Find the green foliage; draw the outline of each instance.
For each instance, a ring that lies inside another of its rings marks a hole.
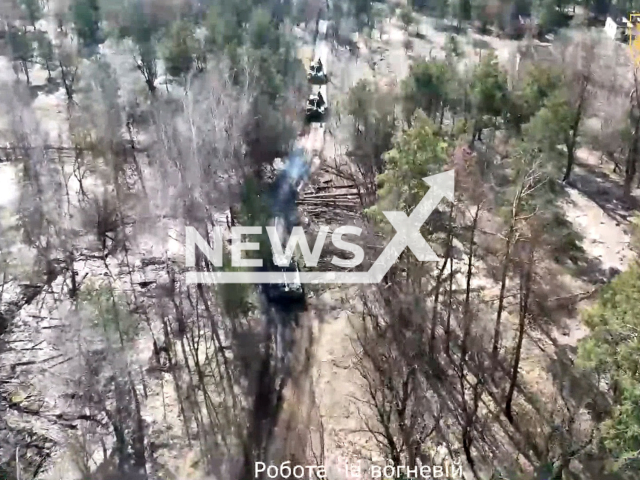
[[[275,23],[271,22],[270,16],[265,10],[257,9],[253,14],[247,29],[248,44],[246,49],[250,70],[254,72],[258,90],[261,94],[266,96],[272,104],[287,91],[287,87],[291,84],[289,80],[293,80],[302,73],[302,66],[296,55],[294,42],[285,33],[280,31]]]
[[[527,72],[521,94],[525,111],[531,116],[541,108],[545,100],[560,88],[563,80],[560,72],[552,68],[547,68],[538,65]]]
[[[629,269],[619,275],[603,289],[597,305],[585,315],[584,322],[591,330],[591,334],[579,344],[578,358],[581,365],[590,368],[602,379],[606,381],[613,393],[614,407],[610,419],[602,425],[604,444],[616,460],[614,468],[638,471],[640,464],[639,452],[640,448],[640,317],[637,313],[640,309],[640,266],[634,263]]]
[[[528,124],[523,127],[524,134],[529,143],[539,149],[542,154],[548,156],[552,161],[564,155],[558,146],[565,145],[568,140],[575,117],[575,111],[571,107],[564,92],[558,90],[545,100],[542,107],[533,117]]]
[[[537,228],[544,232],[546,226],[555,225],[556,228],[560,226],[560,217],[558,217],[558,197],[563,192],[557,180],[562,163],[559,155],[552,156],[545,152],[525,135],[524,140],[517,143],[511,155],[508,174],[509,174],[511,188],[505,189],[506,199],[504,206],[510,217],[514,196],[519,189],[525,192],[520,199],[519,214],[536,214]],[[559,229],[546,232],[561,237],[562,233]]]
[[[247,45],[238,47],[236,43],[232,43],[227,49],[227,54],[233,59],[239,60],[244,54],[248,62],[248,70],[251,74],[249,80],[253,81],[259,95],[267,98],[272,109],[281,96],[299,86],[306,80],[302,63],[297,57],[297,51],[294,39],[290,37],[273,22],[266,10],[256,9],[253,14],[246,30]],[[246,78],[238,77],[238,82],[245,82]]]
[[[124,13],[118,22],[117,35],[121,38],[130,38],[137,48],[137,54],[135,57],[138,69],[141,73],[150,92],[153,93],[156,89],[155,82],[157,78],[158,38],[163,30],[168,26],[167,19],[153,10],[145,9],[143,3],[139,1],[135,1],[125,7]]]
[[[451,8],[450,0],[436,0],[430,5],[432,13],[436,18],[446,18]]]
[[[7,35],[8,42],[11,52],[12,60],[25,63],[32,62],[35,51],[31,35],[22,29],[16,28],[10,28]]]
[[[373,174],[371,178],[373,184],[373,176],[382,172],[383,162],[383,154],[391,148],[394,134],[396,130],[395,97],[387,92],[380,91],[373,82],[362,80],[350,89],[347,99],[346,111],[353,121],[353,128],[351,134],[352,156],[362,170]]]
[[[418,108],[431,117],[435,116],[448,104],[449,96],[449,88],[456,72],[450,63],[440,60],[427,60],[415,63],[411,68],[409,76],[402,83],[402,92],[403,110],[407,119],[411,117]]]
[[[218,4],[223,6],[223,8],[229,9],[236,21],[237,28],[243,28],[250,20],[252,13],[255,8],[266,7],[268,6],[268,2],[263,0],[239,0],[232,2],[228,2],[221,0]]]
[[[508,103],[508,97],[509,93],[506,73],[500,67],[497,57],[493,52],[489,51],[484,56],[473,72],[470,88],[472,106],[477,116],[501,117]]]
[[[461,27],[463,22],[471,20],[472,16],[472,7],[471,0],[457,0],[451,6],[453,15],[456,19],[458,23],[458,27]]]
[[[617,8],[621,15],[628,16],[628,14],[633,13],[640,11],[640,2],[637,0],[620,0],[615,3],[615,7]],[[608,8],[610,8],[610,3],[603,1],[594,0],[593,3],[599,6],[599,10],[608,13]]]
[[[193,67],[198,46],[195,38],[193,25],[186,21],[181,20],[174,23],[171,27],[165,40],[163,58],[168,75],[175,77],[179,77],[185,75],[190,72]]]
[[[42,0],[18,0],[21,8],[25,14],[28,21],[33,26],[42,18],[43,14],[43,7]]]
[[[539,65],[535,65],[527,70],[524,78],[520,85],[517,86],[511,97],[509,116],[508,122],[518,130],[523,123],[527,123],[544,105],[545,101],[553,94],[559,90],[563,81],[561,73],[555,69]]]
[[[353,116],[356,121],[356,124],[359,124],[361,119],[365,119],[371,106],[372,99],[371,97],[374,86],[372,82],[365,80],[361,80],[350,88],[347,98],[347,104],[346,109],[349,115]]]
[[[426,177],[442,171],[448,160],[449,145],[445,139],[439,135],[433,123],[423,115],[418,114],[413,122],[413,127],[403,132],[396,140],[392,149],[385,156],[385,167],[384,172],[378,176],[379,192],[379,203],[368,212],[377,218],[381,211],[394,210],[411,211],[427,192],[428,187],[422,179]]]
[[[271,216],[270,206],[268,200],[268,186],[253,177],[248,177],[245,182],[241,204],[239,223],[244,226],[258,226],[262,227],[269,224]],[[270,257],[271,253],[271,248],[269,240],[264,228],[261,236],[252,236],[252,241],[260,242],[260,249],[257,251],[247,251],[245,254],[246,258],[260,258],[265,259]]]
[[[460,139],[471,133],[470,128],[469,121],[463,118],[456,121],[451,133],[453,138]]]
[[[55,61],[55,53],[53,45],[51,40],[49,36],[46,32],[36,32],[37,51],[37,55],[44,64],[46,69],[48,73],[48,80],[51,81],[51,75],[53,64]]]
[[[238,20],[233,10],[213,5],[207,13],[206,26],[207,34],[205,42],[208,50],[214,52],[221,52],[230,48],[237,48],[242,42],[242,30],[238,26]]]
[[[291,116],[284,113],[291,110],[291,103],[302,101],[301,94],[307,86],[304,68],[297,54],[295,39],[272,18],[267,9],[257,8],[251,12],[238,11],[226,4],[216,8],[223,9],[225,18],[236,18],[243,27],[238,31],[234,31],[212,17],[208,26],[207,49],[225,54],[230,62],[231,72],[235,84],[240,85],[249,84],[256,94],[253,99],[251,116],[253,119],[246,129],[244,139],[248,147],[248,153],[254,167],[271,162],[274,158],[284,155],[295,135]],[[241,23],[240,18],[249,17],[246,23]]]
[[[255,119],[246,129],[245,140],[248,146],[249,157],[256,166],[268,163],[288,149],[295,132],[292,128],[291,117],[284,113],[291,109],[290,102],[297,101],[307,83],[303,65],[297,55],[296,40],[281,26],[279,8],[266,1],[254,0],[244,0],[236,2],[215,2],[208,14],[206,24],[207,33],[205,43],[207,51],[225,55],[229,59],[232,77],[236,85],[250,84],[256,94],[253,99],[251,116]]]
[[[256,73],[255,79],[257,83],[256,86],[260,93],[268,98],[271,103],[275,102],[280,95],[284,92],[286,80],[279,70],[277,62],[269,50],[265,49],[247,49],[250,68]]]
[[[403,23],[406,31],[410,28],[414,22],[414,16],[413,11],[408,5],[400,9],[399,16],[400,21]]]
[[[372,0],[348,0],[349,9],[351,14],[355,19],[359,30],[361,30],[366,27],[372,27],[374,19],[373,10],[373,4]]]
[[[560,28],[568,26],[567,18],[564,12],[564,8],[570,3],[566,0],[536,0],[533,4],[533,11],[537,14],[540,27],[546,32],[554,31]]]
[[[251,296],[253,289],[251,284],[219,284],[216,288],[216,292],[221,304],[222,309],[225,315],[231,319],[235,319],[247,317],[255,307],[251,301]],[[224,254],[222,271],[227,272],[238,272],[244,270],[231,266],[230,256]]]
[[[549,252],[557,263],[566,265],[568,261],[572,265],[579,265],[586,253],[582,243],[584,239],[582,235],[574,230],[573,224],[567,219],[564,213],[557,208],[557,202],[558,192],[552,191],[553,196],[549,195],[551,205],[549,209],[548,219],[544,227],[551,237],[553,241],[549,243]],[[549,184],[553,186],[554,182]]]
[[[208,11],[205,25],[207,33],[206,38],[206,45],[208,50],[214,52],[224,52],[230,49],[235,50],[246,44],[255,49],[270,48],[277,50],[279,23],[273,13],[273,8],[269,8],[268,2],[264,2],[257,0],[240,0],[232,2],[215,1]]]
[[[445,18],[449,10],[450,0],[409,0],[408,4],[413,10],[423,12],[431,16],[438,18]]]
[[[102,42],[102,37],[100,29],[101,14],[98,0],[73,0],[71,7],[72,17],[76,32],[82,45],[87,48],[94,48]]]
[[[248,43],[249,47],[255,50],[266,48],[275,51],[279,50],[281,38],[279,34],[277,25],[272,20],[271,15],[265,8],[257,8],[252,13],[250,21],[248,25]]]
[[[155,82],[157,78],[157,48],[154,40],[150,40],[142,43],[137,44],[138,48],[137,65],[139,70],[142,74],[148,87],[152,93],[155,89]]]
[[[53,45],[51,40],[48,34],[44,32],[38,32],[36,37],[37,47],[37,55],[45,62],[50,63],[55,60],[55,54]]]
[[[135,1],[125,7],[124,15],[120,20],[118,33],[120,38],[130,38],[135,44],[140,45],[148,44],[153,42],[155,38],[162,28],[163,24],[149,12],[145,11],[141,2]]]
[[[347,97],[346,108],[347,114],[351,116],[355,122],[355,128],[362,133],[367,127],[369,123],[375,123],[380,120],[387,124],[394,124],[393,96],[386,92],[380,91],[373,82],[366,80],[361,80],[350,89]],[[391,130],[393,125],[388,125]]]

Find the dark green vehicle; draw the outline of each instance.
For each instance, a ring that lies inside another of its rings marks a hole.
[[[308,71],[307,77],[309,82],[313,84],[323,84],[327,83],[327,75],[324,69],[324,67],[320,58],[319,58],[313,63],[312,63]]]
[[[319,122],[323,121],[328,109],[326,102],[321,92],[318,91],[316,94],[312,94],[309,98],[307,102],[306,113],[306,118],[308,122]]]
[[[291,264],[285,267],[273,266],[270,271],[282,274],[282,282],[263,285],[263,292],[268,302],[273,305],[277,305],[297,309],[305,309],[306,305],[306,295],[304,287],[300,280],[300,273],[296,262],[292,260]],[[292,274],[293,280],[286,278],[286,274]]]

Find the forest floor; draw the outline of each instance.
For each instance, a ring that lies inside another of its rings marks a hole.
[[[525,390],[549,401],[558,402],[555,370],[558,348],[567,347],[572,356],[579,339],[588,333],[580,319],[580,311],[592,303],[593,295],[588,295],[613,272],[624,270],[633,258],[629,245],[629,211],[620,200],[621,178],[600,162],[598,153],[582,148],[577,151],[578,161],[570,184],[566,187],[568,198],[563,204],[566,217],[577,232],[583,237],[582,246],[588,259],[589,275],[573,276],[561,272],[557,283],[563,285],[554,301],[575,297],[579,299],[565,308],[562,320],[549,328],[532,329],[524,343],[521,380]],[[353,292],[336,287],[323,293],[321,305],[325,312],[315,340],[313,374],[318,414],[312,428],[324,432],[325,465],[342,465],[346,459],[349,463],[379,461],[379,449],[368,430],[367,424],[374,422],[373,413],[365,410],[364,400],[368,395],[364,382],[354,367],[357,352],[354,327],[360,314]],[[412,60],[431,56],[443,58],[447,32],[430,19],[422,19],[417,26],[423,38],[413,38],[413,51],[407,55],[403,45],[407,34],[395,18],[386,23],[378,40],[363,41],[357,59],[336,51],[332,61],[334,83],[338,86],[331,91],[333,104],[342,102],[349,88],[362,78],[375,78],[382,86],[397,83],[407,75]],[[482,56],[482,50],[493,50],[506,69],[514,68],[514,54],[520,42],[470,33],[461,40],[466,58],[472,63]],[[499,285],[488,273],[489,265],[479,265],[478,284],[483,288],[489,311],[493,311]],[[343,132],[330,131],[325,142],[325,155],[330,158],[339,152]],[[518,319],[508,314],[506,344],[514,337]],[[336,469],[334,478],[344,478],[344,469]],[[506,446],[507,450],[517,453],[517,449]],[[320,179],[326,182],[329,176],[325,174]],[[639,197],[637,188],[633,196]]]
[[[355,400],[366,398],[364,385],[353,365],[355,357],[352,322],[358,318],[359,306],[352,300],[357,297],[351,289],[338,288],[327,291],[313,301],[309,320],[314,323],[313,362],[310,385],[316,411],[309,425],[315,436],[312,447],[319,448],[318,435],[324,435],[324,464],[340,465],[345,458],[352,462],[377,458],[378,449],[367,430],[365,418],[371,420],[371,412],[363,411],[362,403]],[[572,184],[567,187],[569,198],[565,203],[566,216],[584,239],[582,244],[594,270],[601,272],[611,269],[624,270],[632,259],[629,247],[629,214],[620,201],[621,180],[605,165],[600,165],[597,153],[580,148]],[[398,82],[407,75],[413,57],[442,56],[447,34],[426,18],[419,27],[424,39],[414,39],[413,52],[408,56],[403,46],[406,33],[393,18],[385,26],[380,40],[363,43],[359,59],[352,58],[344,51],[332,49],[330,96],[332,104],[339,105],[350,87],[362,78],[375,78],[384,84]],[[12,389],[25,391],[32,387],[52,386],[45,400],[50,403],[51,411],[56,413],[54,395],[64,396],[51,381],[59,373],[52,369],[43,378],[34,373],[36,368],[49,370],[49,362],[54,365],[65,358],[49,358],[52,350],[46,351],[37,345],[55,345],[58,312],[46,312],[39,308],[45,300],[42,296],[16,322],[5,341],[15,347],[10,358],[5,356],[0,363],[10,360],[12,364],[28,361],[36,363],[18,367],[12,374],[24,383]],[[553,353],[549,346],[555,343],[573,348],[586,331],[576,313],[569,313],[562,324],[551,329],[552,341],[535,331],[526,339],[523,378],[527,386],[541,393],[547,392],[554,383],[549,377],[548,364]],[[58,125],[64,125],[64,100],[57,91],[53,94],[41,93],[36,101],[42,124],[52,139],[61,136]],[[503,63],[508,66],[517,42],[470,34],[464,42],[465,52],[470,59],[479,57],[479,50],[494,49]],[[16,173],[12,165],[4,163],[0,165],[0,208],[2,221],[15,205],[18,190]],[[344,141],[344,132],[316,129],[306,140],[310,150],[322,149],[325,157],[335,156]],[[158,392],[162,382],[152,386],[149,409],[159,425],[167,420],[161,412],[176,409],[170,392]],[[565,280],[570,285],[568,295],[589,291],[600,279],[583,280],[566,276]],[[6,58],[0,56],[0,80],[13,81],[11,66]],[[487,298],[495,295],[496,284],[487,276],[478,280],[485,285]],[[174,425],[172,431],[161,437],[163,441],[179,435],[179,427]],[[25,341],[25,334],[32,332],[34,321],[39,326],[39,333]],[[61,467],[51,479],[66,478],[68,471]],[[44,72],[40,69],[34,73],[35,84],[42,83]],[[140,345],[140,351],[150,352],[147,338]],[[87,269],[100,270],[101,266],[86,265]],[[8,128],[6,118],[0,118],[3,128]],[[34,413],[19,414],[22,419]],[[482,271],[489,267],[478,267]]]

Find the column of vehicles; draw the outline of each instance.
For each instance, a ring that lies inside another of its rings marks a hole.
[[[309,83],[313,86],[315,91],[312,92],[307,101],[306,110],[306,118],[308,122],[319,122],[323,121],[328,110],[326,95],[326,84],[328,80],[327,74],[321,58],[319,56],[310,66],[307,75]]]
[[[284,166],[278,174],[272,186],[270,202],[272,215],[272,222],[276,227],[285,250],[292,228],[298,224],[297,200],[298,194],[309,174],[309,162],[303,149],[298,148],[291,153]],[[294,258],[288,266],[280,266],[271,261],[264,265],[263,270],[282,273],[282,281],[279,283],[263,284],[262,291],[267,301],[273,305],[279,305],[291,309],[306,308],[306,292],[300,280],[299,266]],[[308,80],[314,90],[308,98],[306,108],[306,120],[310,123],[323,122],[328,111],[326,96],[326,87],[328,76],[322,60],[319,55],[311,64],[307,73]]]
[[[303,149],[297,149],[292,152],[271,186],[268,202],[272,216],[271,223],[275,226],[284,251],[288,242],[291,231],[298,223],[297,199],[298,194],[309,174],[309,165]],[[306,308],[306,294],[299,275],[299,269],[296,259],[292,258],[289,264],[284,266],[277,265],[270,258],[262,268],[266,271],[282,273],[282,281],[278,283],[264,284],[261,289],[269,304],[285,306],[289,309],[296,310]]]
[[[298,262],[294,256],[277,263],[273,254],[267,256],[259,270],[276,276],[277,282],[260,284],[260,290],[269,343],[273,342],[277,375],[285,379],[290,375],[290,356],[295,342],[294,331],[301,317],[301,313],[307,309],[306,291],[302,283]],[[299,194],[310,174],[311,163],[304,149],[299,145],[289,155],[283,165],[279,168],[263,200],[267,204],[270,218],[270,225],[274,226],[283,252],[287,249],[293,229],[300,224],[297,201]],[[305,118],[308,123],[323,122],[327,111],[326,90],[327,76],[325,67],[321,59],[322,44],[316,43],[316,59],[310,66],[308,73],[308,80],[315,92],[311,94],[307,101]]]

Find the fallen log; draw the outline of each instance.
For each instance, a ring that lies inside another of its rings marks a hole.
[[[354,202],[344,201],[329,201],[311,200],[305,201],[300,199],[297,203],[300,205],[312,205],[327,206],[325,207],[332,206],[351,206],[349,207],[359,206],[359,202],[353,201]]]
[[[314,185],[314,190],[340,189],[354,188],[356,188],[355,184],[349,184],[345,185]],[[329,180],[327,183],[330,182]]]
[[[336,193],[325,193],[309,195],[305,195],[300,199],[328,198],[353,197],[359,198],[357,192],[348,192],[342,193],[338,192]]]

